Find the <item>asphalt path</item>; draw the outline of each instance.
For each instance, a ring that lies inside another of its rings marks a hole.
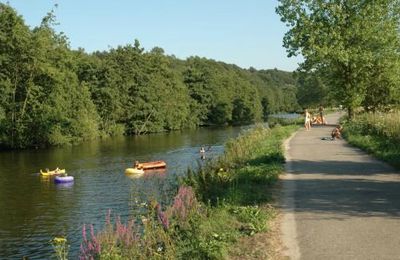
[[[340,116],[339,112],[327,116],[328,126],[317,126],[308,131],[301,129],[286,141],[286,174],[282,176],[283,191],[282,202],[283,219],[281,229],[285,250],[284,254],[291,259],[304,259],[309,260],[318,259],[378,259],[400,259],[400,174],[386,164],[373,158],[357,148],[352,147],[343,140],[321,140],[329,136]]]

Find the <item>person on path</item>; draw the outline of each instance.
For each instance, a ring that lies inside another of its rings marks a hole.
[[[305,109],[305,121],[304,125],[307,131],[309,131],[311,127],[311,116],[307,109]]]
[[[332,140],[338,139],[342,139],[341,134],[341,130],[342,132],[343,127],[339,125],[340,126],[338,126],[333,130],[332,130],[331,134]]]
[[[321,124],[325,125],[327,124],[326,120],[324,116],[324,107],[321,105],[320,104],[319,111],[319,115]]]
[[[322,121],[323,118],[323,113],[324,109],[322,105],[320,105],[319,110],[319,114]]]

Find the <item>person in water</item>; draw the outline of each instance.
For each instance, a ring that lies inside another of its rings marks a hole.
[[[134,168],[138,169],[139,167],[139,161],[135,161],[134,166]]]
[[[200,149],[200,156],[202,160],[205,160],[205,149],[206,148],[202,147]]]

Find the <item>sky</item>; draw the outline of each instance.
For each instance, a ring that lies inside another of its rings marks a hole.
[[[84,48],[87,52],[107,50],[121,45],[132,44],[136,38],[145,49],[149,50],[156,46],[163,48],[166,54],[175,56],[182,59],[192,56],[199,56],[234,64],[243,68],[270,69],[275,68],[288,71],[293,71],[298,67],[298,63],[302,61],[301,57],[288,58],[285,49],[282,45],[282,41],[284,34],[288,29],[275,12],[275,8],[278,4],[277,0],[135,0],[117,0],[111,1],[91,0],[8,0],[9,4],[23,17],[27,25],[32,28],[40,24],[42,18],[57,4],[55,11],[56,19],[59,24],[54,29],[59,32],[63,31],[68,38],[73,49]]]

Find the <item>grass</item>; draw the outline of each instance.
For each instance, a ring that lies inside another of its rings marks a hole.
[[[269,221],[275,217],[276,211],[269,205],[272,201],[272,188],[283,168],[284,159],[282,142],[299,127],[294,125],[276,127],[271,129],[260,126],[246,132],[237,138],[228,142],[223,155],[202,167],[198,172],[189,171],[186,177],[181,180],[181,185],[171,205],[163,207],[156,202],[148,202],[147,215],[140,220],[134,219],[125,224],[121,223],[118,217],[113,223],[110,214],[106,217],[106,223],[104,229],[95,234],[91,228],[89,237],[83,229],[83,240],[81,250],[81,258],[106,259],[225,259],[235,255],[233,248],[240,248],[239,240],[245,237],[252,237],[269,229]]]
[[[366,113],[358,115],[351,121],[344,120],[344,135],[349,143],[362,149],[387,162],[396,168],[400,170],[400,110],[388,113]]]
[[[273,207],[268,206],[272,201],[272,188],[283,169],[284,158],[282,146],[282,142],[294,131],[299,127],[295,125],[283,127],[279,126],[271,130],[259,127],[243,135],[227,144],[225,154],[219,160],[206,166],[197,174],[189,174],[184,183],[191,186],[196,190],[197,195],[208,207],[209,211],[225,211],[226,216],[222,222],[218,224],[225,232],[232,233],[235,241],[244,236],[251,236],[269,229],[269,221],[277,214]],[[240,247],[241,245],[232,241],[225,246],[218,260],[227,257],[226,250],[231,251],[231,247]]]
[[[274,117],[270,116],[268,119],[268,124],[270,127],[274,127],[278,125],[280,126],[299,125],[303,125],[304,123],[304,118],[302,115],[298,115],[300,116],[296,118],[286,118]]]

